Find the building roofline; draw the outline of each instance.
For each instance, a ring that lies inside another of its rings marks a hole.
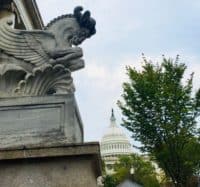
[[[32,22],[36,29],[41,29],[45,26],[44,25],[39,9],[38,6],[36,2],[36,0],[23,0],[24,4],[29,11]],[[32,19],[33,17],[35,19]]]

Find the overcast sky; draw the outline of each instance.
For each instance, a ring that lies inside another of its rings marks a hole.
[[[97,23],[97,31],[96,35],[85,41],[81,46],[84,51],[84,57],[86,65],[85,69],[78,71],[73,74],[76,88],[76,97],[84,125],[85,137],[85,141],[99,141],[109,124],[111,109],[114,107],[118,125],[120,124],[122,116],[116,104],[119,99],[122,92],[121,86],[123,81],[127,79],[125,72],[125,66],[130,65],[137,68],[141,68],[141,53],[144,53],[146,57],[156,62],[160,60],[163,53],[167,57],[171,57],[175,58],[179,53],[181,62],[187,63],[188,68],[186,78],[188,78],[189,74],[194,71],[195,73],[194,86],[196,90],[200,85],[200,20],[200,1],[198,0],[119,0],[37,0],[38,5],[45,25],[52,19],[63,14],[72,13],[75,6],[81,5],[86,9],[90,10]]]

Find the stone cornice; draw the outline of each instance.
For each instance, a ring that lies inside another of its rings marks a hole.
[[[35,28],[33,29],[42,29],[44,26],[44,24],[40,13],[36,2],[35,0],[23,0],[24,4],[28,11],[30,15],[30,17]]]
[[[35,29],[42,29],[44,26],[40,13],[35,0],[13,0],[13,2],[15,5],[15,6],[20,14],[21,19],[23,22],[26,28],[26,29],[30,30]]]

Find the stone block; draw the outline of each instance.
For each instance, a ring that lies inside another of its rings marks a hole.
[[[77,143],[83,142],[83,127],[76,102],[73,94],[68,94],[66,95],[45,96],[41,97],[26,97],[6,98],[0,99],[0,149],[5,149],[15,147],[21,147],[48,146],[56,144]]]
[[[65,146],[42,148],[36,148],[13,150],[6,150],[0,151],[0,186],[7,187],[97,187],[97,179],[101,174],[101,164],[99,144],[97,143],[86,143],[82,144],[73,144]]]

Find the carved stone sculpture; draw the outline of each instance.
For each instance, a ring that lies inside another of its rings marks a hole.
[[[76,7],[73,14],[62,15],[56,18],[49,23],[44,30],[38,30],[30,31],[14,29],[14,21],[9,18],[4,18],[0,19],[0,97],[27,96],[42,96],[54,94],[65,94],[74,92],[74,88],[71,73],[84,67],[84,61],[80,58],[83,56],[82,49],[76,46],[82,43],[85,39],[90,37],[96,32],[95,27],[95,20],[90,16],[90,12],[86,11],[82,14],[82,7]]]

